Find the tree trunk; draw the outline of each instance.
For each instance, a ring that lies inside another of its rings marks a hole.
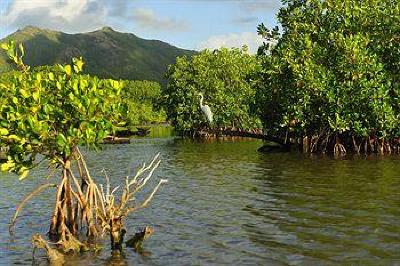
[[[118,217],[119,218],[112,218],[110,222],[110,231],[111,249],[114,251],[121,251],[122,249],[122,245],[124,236],[126,232],[126,231],[123,227],[122,218]]]
[[[70,159],[65,159],[63,164],[62,179],[58,188],[57,192],[56,199],[53,216],[52,217],[49,232],[49,236],[53,239],[59,239],[61,235],[65,235],[65,226],[74,236],[77,232],[77,225],[75,219],[73,204],[72,195],[72,191],[71,184],[69,176],[68,171],[70,171]]]

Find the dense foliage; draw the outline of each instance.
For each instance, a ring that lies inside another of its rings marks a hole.
[[[163,101],[168,118],[177,129],[181,131],[194,131],[207,126],[216,128],[233,127],[246,129],[253,128],[257,128],[261,126],[258,118],[253,112],[255,97],[254,81],[255,75],[259,69],[259,64],[255,57],[248,54],[246,48],[240,49],[223,49],[213,51],[205,50],[191,58],[183,57],[177,58],[175,65],[170,66],[167,76],[168,80],[168,85],[163,91]],[[209,105],[214,115],[214,121],[212,125],[209,125],[200,108],[199,101],[200,101],[199,92],[204,95],[204,104]]]
[[[269,30],[263,25],[258,26],[259,33],[266,39],[266,43],[259,50],[259,54],[263,61],[262,81],[258,92],[259,105],[265,128],[268,134],[284,137],[288,134],[294,142],[304,142],[306,148],[322,151],[334,149],[338,153],[346,150],[390,152],[396,143],[396,138],[400,136],[400,87],[400,36],[400,5],[398,1],[384,0],[359,1],[351,0],[285,0],[277,18],[282,26],[281,37],[277,29]],[[276,44],[271,47],[268,43]]]
[[[123,81],[124,85],[122,92],[122,98],[127,108],[127,115],[125,119],[124,119],[127,123],[127,127],[146,124],[151,123],[158,123],[166,121],[165,112],[159,107],[159,103],[161,96],[161,87],[159,83],[150,81],[132,81],[127,80]]]
[[[72,64],[58,65],[58,71],[45,70],[32,72],[22,61],[24,51],[21,45],[17,50],[14,41],[7,44],[2,44],[2,48],[6,50],[11,59],[18,65],[21,71],[10,73],[0,80],[0,145],[9,147],[7,163],[2,164],[1,169],[5,171],[12,171],[19,172],[23,177],[27,175],[29,168],[33,167],[38,154],[43,155],[45,159],[61,164],[71,158],[73,149],[79,145],[95,146],[102,141],[105,136],[111,132],[121,117],[120,106],[119,102],[122,83],[114,80],[104,80],[81,74],[84,62],[80,59],[74,59]]]

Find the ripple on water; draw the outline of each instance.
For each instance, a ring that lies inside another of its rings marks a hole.
[[[348,263],[363,264],[396,264],[400,259],[400,219],[400,206],[399,202],[400,186],[398,157],[350,157],[340,160],[319,156],[311,158],[300,154],[260,154],[255,151],[262,144],[257,141],[200,143],[171,138],[137,139],[131,145],[117,145],[105,146],[101,153],[87,152],[89,166],[94,176],[100,177],[102,168],[106,168],[114,185],[120,183],[126,174],[132,174],[143,162],[152,158],[156,153],[161,152],[162,163],[151,185],[156,185],[158,178],[167,178],[170,182],[160,190],[152,202],[151,207],[135,214],[127,219],[127,229],[132,233],[140,226],[149,225],[155,227],[155,233],[144,245],[145,253],[137,254],[128,249],[120,258],[110,258],[110,252],[106,249],[98,255],[89,254],[67,258],[70,265],[138,264],[153,265],[219,265],[223,264],[246,265],[303,265]],[[41,168],[34,171],[32,177],[21,183],[15,176],[2,174],[0,210],[0,264],[32,264],[30,238],[34,232],[46,234],[54,195],[50,189],[26,205],[16,226],[16,232],[13,238],[9,236],[7,226],[17,203],[26,193],[45,181],[46,170]],[[39,264],[44,262],[44,254],[38,254]],[[107,238],[104,243],[107,247]]]

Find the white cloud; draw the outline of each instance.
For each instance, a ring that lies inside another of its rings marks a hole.
[[[234,33],[223,35],[212,36],[207,40],[200,43],[197,48],[200,50],[208,48],[209,49],[217,49],[223,47],[231,48],[236,47],[241,48],[243,45],[247,45],[251,54],[255,54],[259,46],[263,43],[263,39],[256,33],[250,32],[245,32],[238,34]]]
[[[92,30],[100,27],[105,24],[105,18],[107,11],[102,1],[88,0],[14,0],[5,13],[0,19],[0,24],[10,28],[20,28],[27,25],[32,25],[40,27],[55,29],[61,29],[68,32],[75,32]]]
[[[151,29],[157,31],[162,31],[166,30],[171,31],[187,31],[189,28],[188,23],[182,20],[177,20],[172,18],[166,17],[160,17],[154,13],[151,9],[141,8],[137,8],[133,10],[133,15],[132,17],[136,23],[140,26]]]

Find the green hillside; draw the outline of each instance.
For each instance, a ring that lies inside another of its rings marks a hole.
[[[71,57],[82,56],[86,63],[85,72],[107,78],[122,79],[128,79],[153,80],[165,84],[164,76],[168,65],[174,63],[177,56],[188,55],[194,55],[195,51],[180,49],[161,41],[155,40],[148,40],[142,39],[131,33],[123,33],[115,31],[108,26],[96,31],[87,33],[71,34],[28,26],[12,34],[1,40],[3,42],[12,39],[18,43],[23,42],[26,52],[25,63],[31,66],[50,65],[57,63],[63,63],[70,62]],[[7,56],[2,50],[0,53],[0,72],[10,71],[14,66],[7,61]]]

